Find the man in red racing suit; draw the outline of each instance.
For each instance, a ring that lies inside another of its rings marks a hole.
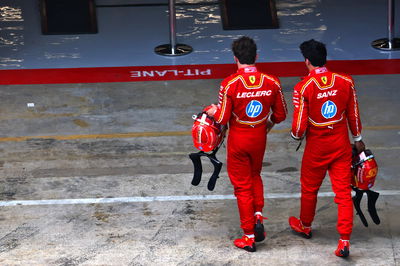
[[[361,139],[361,124],[354,82],[350,76],[338,74],[330,71],[325,67],[327,51],[324,44],[311,39],[301,44],[300,48],[305,60],[306,65],[310,74],[295,86],[293,97],[294,110],[291,135],[294,139],[301,140],[305,135],[307,141],[304,152],[301,169],[301,202],[300,219],[289,217],[289,223],[293,230],[300,233],[307,238],[311,238],[311,225],[314,219],[317,200],[317,194],[327,171],[329,174],[335,196],[334,200],[338,207],[338,214],[337,229],[340,236],[338,248],[335,252],[336,256],[345,257],[349,256],[349,242],[353,224],[353,208],[351,194],[351,167],[352,153],[349,138],[349,127],[358,151],[362,151],[365,147]]]
[[[219,93],[219,105],[212,105],[207,112],[214,117],[217,122],[224,125],[229,123],[229,132],[227,144],[227,169],[229,177],[234,189],[239,211],[241,226],[244,232],[244,236],[234,241],[235,246],[251,252],[255,251],[255,243],[264,240],[265,235],[262,212],[264,205],[264,198],[263,183],[260,175],[266,146],[267,134],[275,123],[279,123],[285,119],[287,111],[285,101],[278,78],[259,72],[255,66],[257,46],[252,39],[247,37],[242,37],[233,42],[232,47],[235,61],[238,67],[238,71],[222,81]]]

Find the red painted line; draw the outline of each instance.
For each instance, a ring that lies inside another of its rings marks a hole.
[[[91,83],[114,82],[152,81],[175,80],[208,79],[222,79],[236,71],[236,64],[206,64],[203,65],[152,66],[114,67],[78,68],[42,69],[22,69],[0,70],[0,84],[4,85],[19,84],[46,84],[69,83]],[[331,70],[352,75],[400,74],[400,59],[379,59],[375,60],[330,60],[327,65]],[[307,71],[304,62],[261,62],[256,65],[261,71],[281,77],[302,76],[306,75]]]

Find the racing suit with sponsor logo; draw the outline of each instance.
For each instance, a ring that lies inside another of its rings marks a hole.
[[[263,184],[260,173],[261,173],[263,159],[266,146],[267,134],[267,120],[277,123],[285,120],[287,112],[286,103],[280,86],[280,82],[278,78],[258,72],[256,67],[251,66],[249,67],[241,68],[235,73],[222,81],[219,93],[219,102],[217,110],[214,116],[217,122],[224,125],[229,123],[229,132],[227,144],[227,168],[229,177],[234,188],[234,191],[237,201],[242,228],[245,234],[254,234],[254,212],[262,212],[264,205],[264,197]]]
[[[307,140],[302,160],[301,173],[301,202],[300,219],[305,226],[310,226],[314,218],[317,201],[317,194],[327,172],[329,173],[333,191],[335,195],[334,201],[338,206],[338,216],[337,229],[342,239],[349,239],[352,231],[353,219],[353,210],[351,194],[351,158],[352,154],[349,136],[349,127],[355,141],[361,139],[361,124],[355,88],[352,77],[331,72],[326,67],[320,67],[310,71],[308,76],[296,85],[294,89],[293,100],[294,108],[292,130],[292,137],[299,140],[305,135]]]

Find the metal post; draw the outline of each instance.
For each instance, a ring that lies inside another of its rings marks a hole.
[[[373,41],[371,45],[375,48],[381,50],[387,51],[391,51],[400,49],[400,39],[394,37],[394,33],[395,29],[394,30],[395,20],[395,0],[388,0],[388,38],[384,38]]]
[[[175,4],[175,0],[169,0],[169,13],[170,35],[170,44],[164,44],[156,47],[155,49],[155,53],[166,56],[174,56],[185,55],[189,53],[193,50],[190,46],[183,44],[177,44],[176,41],[176,21]]]
[[[175,54],[176,38],[176,18],[175,5],[175,1],[173,0],[172,1],[170,0],[169,3],[169,14],[170,32],[170,40],[171,50],[171,54]]]

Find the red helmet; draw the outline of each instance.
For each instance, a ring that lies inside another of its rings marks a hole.
[[[371,151],[368,149],[353,157],[353,164],[354,176],[352,180],[352,185],[362,190],[368,190],[373,187],[378,171],[378,167],[375,159]]]
[[[197,149],[201,151],[208,152],[214,150],[222,141],[224,137],[225,133],[224,127],[214,121],[216,120],[209,116],[204,112],[197,115],[193,115],[194,123],[192,127],[192,136],[194,145]]]

